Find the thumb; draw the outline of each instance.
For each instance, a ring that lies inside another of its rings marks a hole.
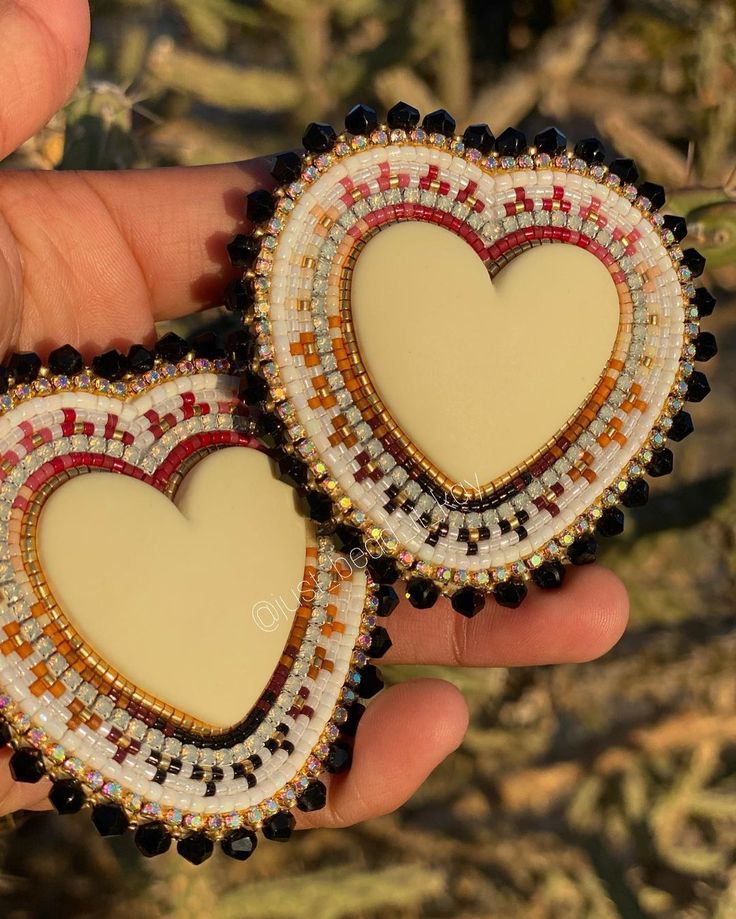
[[[0,159],[8,155],[46,123],[68,98],[79,79],[86,56],[89,37],[89,10],[87,0],[0,0]]]

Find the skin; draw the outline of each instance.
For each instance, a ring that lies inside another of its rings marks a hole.
[[[243,226],[243,193],[268,183],[268,161],[252,161],[213,167],[66,173],[0,171],[0,355],[13,350],[35,350],[45,357],[52,348],[69,341],[88,356],[106,349],[154,339],[154,321],[180,317],[216,304],[231,273],[223,246]],[[544,593],[534,588],[520,611],[499,608],[490,600],[482,614],[471,621],[455,614],[445,600],[429,611],[416,611],[404,602],[387,623],[394,643],[384,662],[470,666],[519,666],[588,661],[608,651],[625,631],[629,604],[623,585],[611,571],[595,566],[570,572],[563,590]],[[439,763],[461,744],[468,722],[467,704],[453,684],[438,679],[416,679],[387,689],[372,702],[357,731],[352,770],[332,780],[326,808],[307,819],[299,815],[300,826],[345,826],[392,811],[405,802]],[[68,97],[78,81],[85,59],[89,35],[89,9],[85,0],[0,0],[0,160],[40,128]],[[31,787],[11,781],[7,751],[0,751],[0,815],[19,809],[48,808],[46,782]]]

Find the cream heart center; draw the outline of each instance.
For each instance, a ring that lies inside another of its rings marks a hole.
[[[267,456],[249,448],[225,448],[204,458],[185,477],[172,501],[154,488],[128,476],[96,471],[70,479],[51,494],[41,511],[37,539],[38,554],[48,585],[68,620],[96,652],[138,688],[194,718],[214,726],[229,727],[244,717],[263,691],[282,652],[292,626],[304,571],[307,536],[305,520],[295,511],[292,489],[274,477]]]
[[[560,429],[590,395],[610,359],[620,321],[617,289],[606,267],[593,255],[569,244],[545,245],[530,249],[513,259],[492,281],[481,259],[465,241],[446,229],[420,221],[393,224],[377,233],[366,245],[355,264],[350,297],[353,320],[362,361],[381,400],[405,434],[437,469],[458,486],[478,488],[509,472],[542,447]]]

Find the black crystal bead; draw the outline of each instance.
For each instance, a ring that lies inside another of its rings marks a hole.
[[[595,562],[597,554],[597,544],[596,539],[590,536],[576,539],[567,550],[567,555],[573,565],[583,565]]]
[[[227,309],[232,312],[244,312],[250,308],[254,302],[254,298],[252,286],[246,279],[236,279],[228,284],[225,290],[224,297],[224,304]]]
[[[141,344],[135,344],[130,347],[127,357],[127,360],[130,371],[135,374],[143,374],[153,369],[155,361],[155,356],[153,352]]]
[[[174,363],[178,362],[184,359],[189,351],[189,346],[186,340],[173,332],[169,332],[160,339],[156,344],[156,352],[159,357],[167,361]]]
[[[329,751],[324,763],[326,770],[332,774],[337,774],[345,771],[349,769],[352,762],[352,747],[346,743],[341,741],[337,741],[330,745]]]
[[[258,434],[264,439],[269,439],[276,445],[283,441],[285,426],[283,422],[276,416],[268,412],[263,411],[258,413],[256,418]]]
[[[678,443],[683,440],[693,432],[694,427],[691,415],[684,410],[677,413],[672,419],[672,424],[668,432],[668,438]]]
[[[0,721],[0,748],[4,747],[9,745],[12,737],[12,734],[8,724],[4,721]]]
[[[621,181],[627,184],[635,184],[639,177],[639,172],[633,159],[621,157],[613,159],[609,166],[609,172],[619,177]]]
[[[303,487],[307,484],[308,478],[308,473],[307,466],[295,456],[287,454],[281,454],[278,459],[278,463],[279,469],[282,475],[290,479],[296,486]]]
[[[45,769],[42,756],[40,752],[34,749],[28,748],[24,748],[15,751],[11,757],[9,763],[10,773],[15,781],[28,784],[36,784],[45,774]]]
[[[315,491],[311,491],[306,494],[306,500],[309,517],[316,522],[321,523],[326,523],[331,519],[333,507],[332,502],[328,495]]]
[[[649,475],[656,478],[670,474],[673,470],[674,462],[674,457],[672,451],[668,448],[664,448],[655,452],[647,465],[647,471]]]
[[[565,567],[558,561],[549,561],[542,564],[532,572],[532,579],[536,585],[542,589],[555,589],[561,587],[564,581],[565,575]]]
[[[117,805],[109,803],[97,803],[92,810],[92,821],[100,835],[104,837],[122,835],[127,831],[129,824],[128,818],[122,808]]]
[[[509,127],[500,134],[496,140],[496,149],[499,154],[503,156],[517,156],[525,152],[527,148],[527,143],[525,134],[519,130],[512,127]]]
[[[271,175],[278,183],[286,185],[296,181],[300,177],[302,169],[302,160],[300,156],[294,152],[290,151],[280,154],[275,158],[274,165],[271,171]]]
[[[429,133],[441,134],[449,137],[454,136],[456,128],[456,120],[444,109],[440,108],[426,115],[423,120],[422,125],[425,131]]]
[[[394,611],[399,604],[399,598],[395,589],[389,585],[382,585],[377,588],[375,595],[377,603],[376,614],[381,617],[387,617]]]
[[[221,850],[229,857],[241,861],[245,861],[252,855],[256,848],[258,843],[257,835],[249,829],[241,829],[233,832],[224,837],[221,842]]]
[[[85,794],[80,784],[73,780],[70,779],[66,780],[61,780],[54,783],[48,796],[51,803],[59,814],[72,814],[80,811],[86,800]]]
[[[337,138],[337,134],[332,126],[328,124],[319,122],[312,122],[307,127],[302,138],[302,143],[307,150],[314,153],[321,153],[326,152],[332,148]]]
[[[386,556],[381,556],[374,558],[369,556],[366,567],[368,572],[373,580],[379,584],[386,585],[395,583],[399,576],[399,569],[395,560]]]
[[[437,600],[440,592],[438,587],[429,579],[421,577],[413,577],[407,582],[405,595],[413,607],[420,609],[427,609],[433,606]]]
[[[4,394],[8,392],[10,375],[7,367],[3,365],[0,365],[0,394]]]
[[[337,548],[346,553],[349,553],[356,549],[361,549],[363,544],[362,532],[355,527],[342,523],[335,527],[334,535],[336,539]]]
[[[706,263],[706,259],[699,251],[691,247],[683,250],[682,264],[686,266],[690,271],[693,277],[699,277],[704,271]]]
[[[693,402],[701,402],[710,392],[710,386],[706,376],[700,371],[693,371],[688,381],[688,390],[686,400]]]
[[[226,249],[231,263],[234,266],[246,268],[250,267],[254,262],[257,257],[260,250],[260,242],[258,238],[241,234],[237,234],[227,245]]]
[[[705,331],[701,331],[695,343],[695,360],[702,362],[707,362],[718,353],[718,347],[715,337],[712,333]]]
[[[263,821],[262,830],[264,837],[272,841],[285,842],[290,838],[295,827],[296,822],[292,813],[285,811],[280,811]]]
[[[350,737],[355,737],[359,723],[365,712],[365,706],[358,702],[354,702],[347,708],[347,718],[340,726],[340,730],[343,735]]]
[[[186,860],[195,865],[200,865],[212,856],[214,849],[214,844],[212,840],[203,833],[193,833],[177,841],[177,852]]]
[[[249,332],[245,329],[236,329],[229,333],[226,339],[226,354],[231,364],[231,368],[236,372],[241,372],[249,367],[254,355],[254,344]]]
[[[638,188],[639,195],[649,200],[654,209],[659,209],[663,207],[666,201],[664,188],[659,184],[651,182],[643,182]]]
[[[666,215],[663,220],[663,224],[664,228],[670,231],[674,237],[676,241],[681,242],[687,234],[687,224],[685,218],[675,215]]]
[[[141,854],[147,858],[151,858],[165,853],[170,849],[172,838],[165,825],[158,821],[141,824],[136,830],[134,836],[134,843]]]
[[[554,155],[564,151],[567,145],[567,138],[556,126],[551,126],[536,134],[534,141],[534,145],[539,153]]]
[[[363,667],[360,673],[360,683],[358,689],[358,694],[361,698],[366,699],[372,698],[380,692],[384,687],[384,683],[378,670],[374,665],[369,664]]]
[[[297,807],[302,811],[308,813],[323,809],[326,805],[327,793],[326,786],[319,779],[311,782],[297,800]]]
[[[378,117],[376,111],[371,107],[360,103],[351,108],[345,117],[345,127],[348,132],[354,135],[367,135],[373,132],[378,126]]]
[[[368,654],[371,658],[378,659],[382,658],[392,646],[392,641],[387,630],[380,626],[373,629],[371,633],[371,642]]]
[[[606,156],[605,148],[602,142],[596,137],[583,138],[574,145],[574,155],[588,163],[603,163]]]
[[[486,600],[484,595],[481,591],[469,586],[458,589],[452,596],[451,601],[452,608],[458,613],[468,618],[472,618],[484,608]]]
[[[492,152],[495,142],[495,138],[488,125],[484,123],[480,123],[467,126],[463,136],[463,143],[466,148],[476,149],[484,154],[488,154]]]
[[[110,381],[116,381],[122,378],[128,370],[127,362],[124,356],[114,349],[112,349],[94,358],[92,362],[92,369],[96,375]]]
[[[84,361],[79,351],[69,344],[66,344],[52,351],[49,356],[48,363],[50,371],[54,374],[59,375],[72,376],[81,372],[84,368]]]
[[[622,497],[622,503],[629,508],[644,506],[648,502],[650,489],[648,482],[643,478],[638,478],[630,483]]]
[[[389,109],[387,116],[387,123],[390,129],[400,129],[406,131],[410,131],[418,126],[420,115],[419,110],[404,101],[399,101]]]
[[[692,301],[695,306],[697,306],[700,316],[709,316],[712,314],[716,304],[716,300],[710,292],[704,287],[698,287]]]
[[[42,364],[40,358],[33,352],[18,352],[11,355],[8,361],[7,366],[10,375],[14,380],[16,384],[29,383],[34,381],[37,377],[41,369]]]
[[[502,606],[513,609],[519,607],[527,595],[527,588],[525,582],[510,580],[498,584],[494,587],[493,592],[496,602]]]
[[[617,507],[608,507],[603,512],[596,525],[596,531],[600,536],[609,537],[619,535],[624,532],[625,520],[623,511]]]
[[[248,220],[254,223],[260,223],[269,220],[273,215],[275,210],[276,202],[273,194],[265,189],[257,189],[247,195],[246,200],[246,216]]]
[[[251,371],[247,371],[242,376],[239,388],[239,396],[240,400],[250,405],[255,405],[264,400],[268,394],[268,386],[265,380],[257,374]]]
[[[202,331],[190,337],[189,342],[190,350],[194,351],[195,355],[199,358],[212,361],[226,358],[226,352],[220,341],[219,335],[212,331]]]

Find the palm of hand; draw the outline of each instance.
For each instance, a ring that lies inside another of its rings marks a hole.
[[[241,228],[243,193],[267,181],[268,163],[257,160],[224,166],[111,173],[36,173],[0,172],[0,355],[15,350],[35,350],[43,354],[69,341],[90,356],[105,349],[152,339],[155,321],[174,318],[217,303],[229,276],[224,243]],[[544,596],[537,590],[519,613],[492,607],[472,621],[461,618],[443,601],[427,614],[402,605],[391,618],[392,647],[385,662],[479,666],[504,666],[590,660],[605,651],[619,638],[628,618],[625,588],[609,571],[596,567],[575,572],[561,592]],[[434,767],[461,742],[467,723],[467,705],[453,685],[441,680],[419,679],[392,687],[377,698],[360,724],[351,772],[333,780],[327,808],[311,817],[309,825],[346,825],[395,809],[414,792]],[[0,80],[5,106],[0,115],[0,159],[38,129],[64,101],[78,80],[87,48],[89,21],[86,0],[8,0],[0,3]],[[0,813],[47,806],[43,784],[29,787],[11,782],[7,751],[0,752]]]

